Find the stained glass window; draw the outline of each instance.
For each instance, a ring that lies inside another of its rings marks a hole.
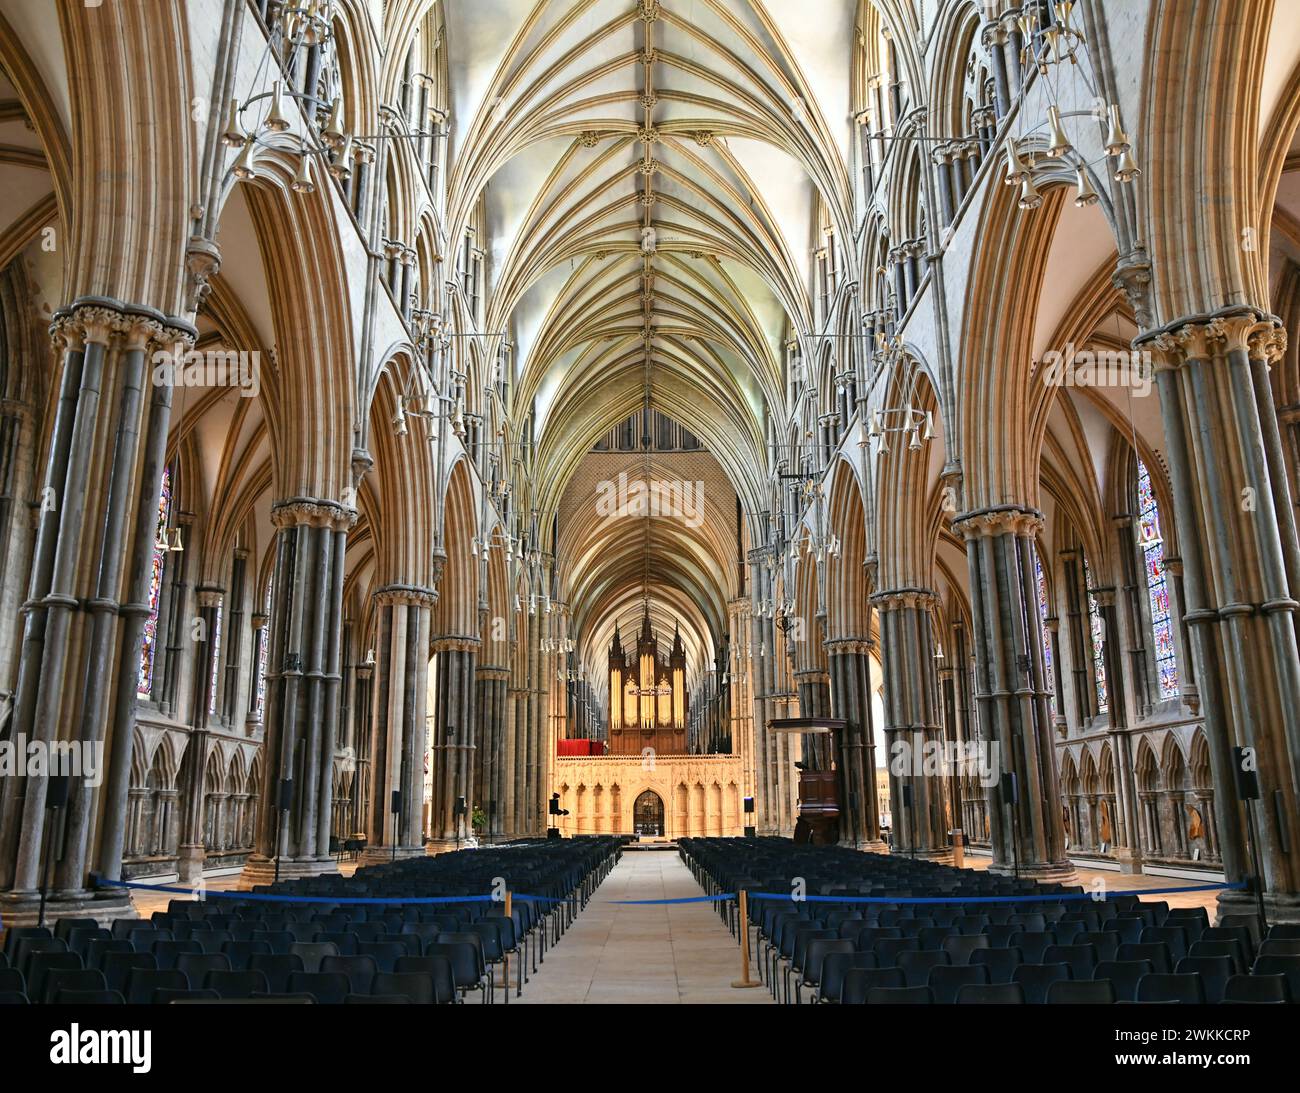
[[[152,694],[153,671],[157,642],[157,632],[166,546],[167,525],[171,503],[171,484],[170,469],[165,467],[162,475],[156,532],[152,559],[148,600],[150,614],[145,622],[137,687],[137,696],[147,698]]]
[[[257,693],[256,716],[259,721],[264,720],[264,712],[266,692],[266,678],[270,632],[270,618],[272,594],[272,582],[268,581],[268,585],[265,599],[264,612],[268,622],[259,630],[259,645],[257,675]]]
[[[1148,469],[1139,459],[1137,467],[1138,535],[1148,593],[1154,640],[1154,654],[1160,698],[1165,699],[1177,696],[1179,692],[1179,679],[1167,582],[1165,570],[1160,515]]]
[[[1086,556],[1083,563],[1085,585],[1087,589],[1087,596],[1093,666],[1097,697],[1097,707],[1099,714],[1108,710],[1108,696],[1104,654],[1104,629],[1099,606],[1092,592],[1094,586]]]
[[[1035,546],[1034,561],[1043,650],[1044,681],[1048,694],[1049,709],[1054,718],[1056,714],[1054,667],[1052,652],[1051,633],[1047,625],[1047,620],[1051,613],[1046,579],[1039,552]]]

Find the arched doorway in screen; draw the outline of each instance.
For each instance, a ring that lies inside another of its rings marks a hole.
[[[634,833],[639,836],[662,836],[664,832],[664,803],[658,794],[651,790],[646,790],[637,797],[634,807]]]

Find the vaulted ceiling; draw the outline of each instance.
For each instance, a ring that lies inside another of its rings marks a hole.
[[[484,201],[489,311],[483,329],[506,332],[514,344],[516,407],[535,407],[538,508],[553,512],[596,437],[648,403],[700,436],[732,484],[730,505],[709,501],[731,520],[737,494],[750,512],[763,507],[768,420],[785,421],[784,341],[812,326],[811,269],[821,201],[842,238],[851,238],[849,89],[856,3],[818,3],[815,19],[795,0],[540,0],[521,18],[522,0],[477,0],[444,6],[455,128],[448,219],[452,238]],[[688,624],[702,660],[725,624],[725,592],[697,575],[734,561],[735,527],[726,534],[661,534],[651,568],[662,589],[664,618]],[[640,531],[610,529],[605,539],[588,528],[566,592],[589,618],[588,654],[596,658],[619,616],[639,604],[645,546]]]
[[[491,311],[485,329],[509,331],[518,363],[517,406],[536,401],[536,436],[557,496],[574,464],[598,434],[642,405],[647,386],[653,404],[705,438],[743,495],[755,492],[763,477],[765,410],[781,415],[784,395],[779,373],[785,337],[810,325],[809,288],[816,192],[821,194],[840,225],[848,226],[848,89],[855,4],[826,4],[812,21],[801,3],[727,0],[593,0],[537,3],[523,20],[519,0],[477,0],[445,7],[453,102],[460,119],[449,221],[454,231],[482,196],[486,202]]]

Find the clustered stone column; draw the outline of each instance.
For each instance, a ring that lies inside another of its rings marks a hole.
[[[827,642],[831,705],[834,717],[848,722],[838,741],[837,764],[841,772],[841,786],[846,798],[840,803],[844,820],[841,826],[841,842],[856,848],[877,851],[884,848],[879,829],[879,804],[875,773],[875,732],[870,669],[873,644],[869,639],[850,637]]]
[[[241,876],[244,885],[269,883],[275,875],[277,857],[281,879],[335,871],[329,851],[335,747],[338,729],[341,670],[342,604],[347,533],[356,521],[356,511],[335,501],[300,497],[283,500],[272,507],[272,520],[277,529],[265,701],[264,774],[255,845]],[[288,810],[280,810],[280,782],[290,779],[292,790]]]
[[[1005,506],[963,514],[953,526],[966,537],[972,604],[972,636],[975,658],[975,696],[983,743],[997,750],[981,758],[1001,772],[989,790],[990,834],[993,853],[992,871],[1064,881],[1075,877],[1067,856],[1042,651],[1043,647],[1034,562],[1035,543],[1042,526],[1042,515],[1026,508]]]
[[[771,720],[783,715],[777,703],[785,694],[778,671],[780,663],[777,653],[777,634],[773,619],[765,616],[759,605],[771,597],[772,579],[766,565],[766,551],[751,551],[749,557],[752,580],[751,650],[753,709],[755,747],[757,831],[759,835],[789,834],[793,830],[795,783],[789,734],[770,734],[767,726]]]
[[[461,637],[440,637],[433,641],[431,648],[437,662],[435,668],[435,694],[430,763],[433,781],[429,836],[431,853],[445,849],[470,832],[470,815],[455,816],[455,805],[464,797],[467,809],[473,808],[473,783],[476,760],[475,669],[479,643],[477,639]]]
[[[823,666],[818,665],[795,671],[794,676],[798,695],[800,716],[804,718],[831,718],[830,678],[827,669]],[[831,761],[829,735],[822,733],[803,733],[801,737],[801,758],[808,770],[829,770]]]
[[[12,721],[15,733],[48,747],[56,741],[78,744],[82,770],[74,771],[58,849],[46,837],[48,780],[41,776],[5,778],[0,783],[0,913],[10,928],[34,922],[38,888],[55,853],[50,914],[55,917],[85,911],[101,918],[132,913],[123,891],[91,889],[89,872],[119,877],[128,816],[128,793],[141,636],[148,611],[148,564],[152,554],[172,392],[169,384],[151,384],[150,349],[188,347],[196,333],[190,325],[150,309],[99,298],[83,298],[57,314],[51,332],[60,361],[58,391],[39,503]]]
[[[424,853],[424,776],[428,733],[426,713],[427,703],[431,613],[438,597],[432,588],[391,583],[376,591],[378,639],[374,671],[375,726],[371,734],[369,811],[367,847],[363,860],[378,861]],[[393,793],[400,794],[399,811],[393,813]]]
[[[208,718],[213,696],[213,671],[218,653],[216,638],[218,621],[224,590],[210,586],[201,586],[197,591],[200,625],[192,685],[191,726],[181,764],[180,781],[181,822],[178,872],[182,884],[198,883],[202,879],[205,857],[205,810],[204,779],[209,748]]]
[[[506,764],[506,750],[509,668],[498,665],[480,665],[475,670],[475,700],[480,746],[475,781],[474,802],[482,807],[486,816],[486,834],[490,840],[499,837],[507,831],[504,799],[509,770]]]
[[[934,757],[942,754],[942,727],[939,713],[931,614],[935,596],[929,589],[907,588],[880,591],[870,599],[878,609],[882,644],[886,725],[891,793],[891,810],[895,852],[950,863],[953,855],[947,833],[950,827],[945,777]]]
[[[1246,807],[1254,808],[1266,903],[1273,921],[1300,921],[1300,838],[1295,819],[1300,812],[1300,663],[1297,651],[1295,591],[1300,587],[1300,549],[1268,369],[1285,350],[1285,334],[1251,308],[1235,308],[1216,315],[1181,319],[1142,339],[1158,351],[1156,374],[1174,495],[1174,512],[1183,564],[1182,590],[1200,697],[1205,715],[1215,796],[1219,810],[1218,841],[1228,881],[1243,881],[1253,873],[1247,845]],[[1232,747],[1252,748],[1262,799],[1247,805],[1238,802]],[[1222,911],[1249,910],[1255,898],[1251,892],[1229,891],[1219,896]]]
[[[755,736],[750,668],[752,661],[748,644],[752,629],[750,605],[746,598],[737,598],[729,601],[730,699],[730,730],[733,752],[741,757],[742,769],[742,797],[754,797],[756,777],[755,760]],[[746,815],[742,813],[741,820],[742,826],[756,826],[756,813]]]
[[[1122,682],[1124,678],[1115,590],[1111,587],[1091,590],[1102,620],[1105,636],[1103,656],[1107,680],[1111,681],[1109,686],[1107,718],[1114,760],[1119,770],[1133,771],[1131,741]],[[1136,805],[1133,798],[1132,781],[1128,778],[1116,778],[1119,807],[1113,814],[1114,854],[1123,872],[1141,873],[1141,841],[1138,830]]]

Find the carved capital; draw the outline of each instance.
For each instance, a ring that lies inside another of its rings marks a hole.
[[[829,640],[824,644],[829,656],[854,655],[867,655],[875,652],[875,643],[871,638],[850,637]]]
[[[938,602],[938,598],[932,590],[920,588],[900,588],[880,591],[871,596],[869,601],[883,611],[906,609],[927,609]]]
[[[437,590],[421,586],[397,584],[391,584],[382,587],[374,593],[375,602],[382,605],[402,605],[431,608],[436,604],[438,597]]]
[[[1042,514],[1033,510],[1012,508],[1000,508],[959,515],[953,522],[953,530],[962,533],[968,540],[1011,534],[1026,537],[1036,537],[1042,530],[1044,523]]]
[[[1264,360],[1270,368],[1284,356],[1287,345],[1287,334],[1283,328],[1261,323],[1259,329],[1248,336],[1248,347],[1249,355],[1252,360]]]
[[[290,498],[273,505],[271,515],[273,525],[280,529],[301,526],[325,527],[334,530],[347,530],[354,526],[359,515],[356,510],[335,501],[310,498]]]

